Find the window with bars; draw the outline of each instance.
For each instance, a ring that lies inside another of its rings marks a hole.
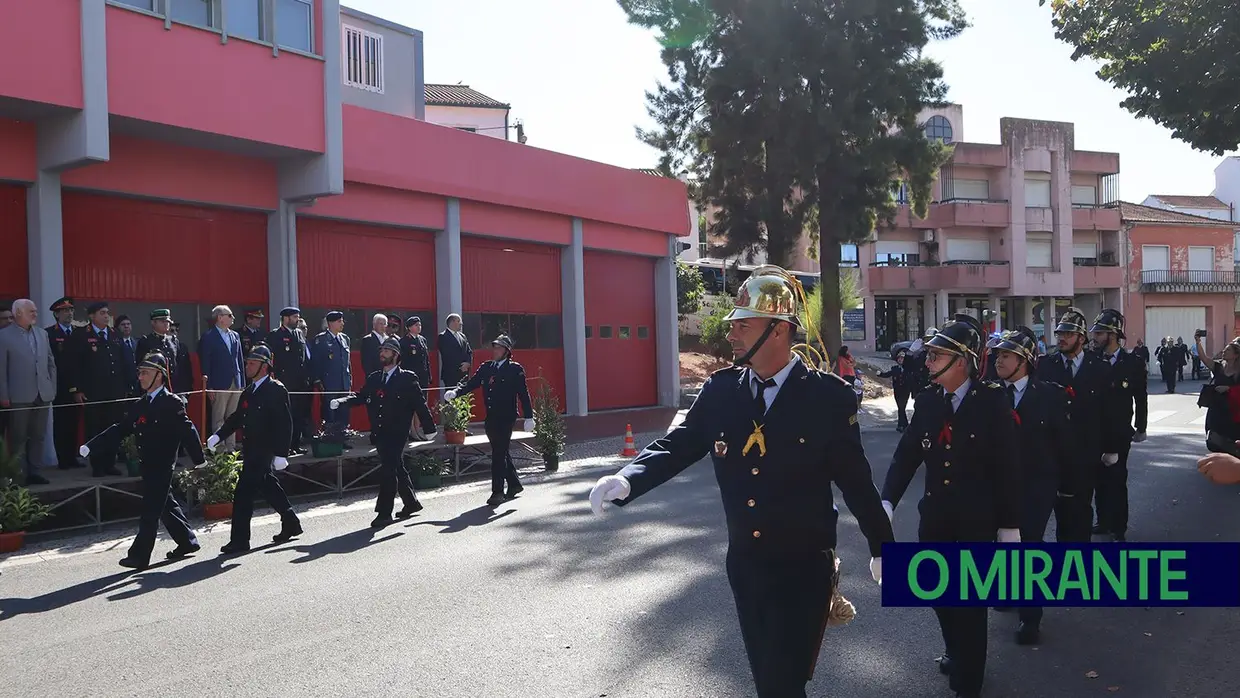
[[[345,70],[344,81],[346,85],[373,92],[380,93],[384,91],[383,72],[383,37],[356,27],[344,25],[344,60]]]

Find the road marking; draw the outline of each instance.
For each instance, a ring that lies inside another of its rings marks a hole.
[[[1164,419],[1177,413],[1175,410],[1158,410],[1156,411],[1152,411],[1148,413],[1147,422],[1150,423],[1155,423]]]

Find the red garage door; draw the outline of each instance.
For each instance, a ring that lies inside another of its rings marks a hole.
[[[0,302],[27,296],[29,283],[27,249],[26,190],[23,186],[0,184],[0,247],[4,252],[0,258]],[[47,313],[46,309],[40,309],[40,313]]]
[[[79,309],[96,299],[111,302],[113,315],[131,314],[136,334],[149,333],[148,314],[152,308],[169,308],[180,325],[180,337],[194,353],[213,305],[229,304],[242,323],[240,308],[266,306],[268,293],[266,241],[267,214],[201,206],[158,202],[65,191],[62,202],[65,283],[66,295],[74,298]],[[200,369],[193,353],[194,389],[201,389]],[[191,413],[197,421],[200,400],[190,399]],[[78,311],[77,320],[84,320],[83,310]]]
[[[657,403],[657,354],[655,336],[655,262],[653,258],[586,250],[584,256],[586,347],[589,410],[598,410],[651,406]]]
[[[299,303],[312,337],[322,330],[322,319],[329,310],[339,310],[345,313],[345,332],[353,341],[352,371],[354,388],[359,390],[365,379],[360,357],[361,339],[371,331],[371,319],[376,312],[399,314],[402,318],[418,314],[432,349],[435,325],[435,263],[433,234],[408,229],[303,217],[298,217],[297,224]],[[364,410],[358,409],[351,416],[351,425],[360,431],[370,429]],[[317,399],[312,409],[317,425],[319,408]],[[432,351],[432,376],[437,370],[435,356]]]
[[[561,316],[560,250],[556,247],[474,237],[462,237],[462,284],[464,329],[474,349],[474,368],[491,358],[490,342],[500,333],[509,334],[515,342],[514,359],[526,369],[531,396],[536,394],[541,374],[564,409],[564,369]],[[479,420],[485,417],[480,391],[475,398],[474,419]]]

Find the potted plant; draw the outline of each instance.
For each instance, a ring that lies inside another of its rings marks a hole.
[[[445,443],[459,445],[464,443],[468,426],[472,418],[473,393],[467,393],[445,403],[440,407],[441,427],[444,432]]]
[[[136,436],[131,434],[121,441],[121,449],[125,459],[129,477],[136,477],[140,476],[140,456],[136,441]]]
[[[204,519],[213,520],[232,518],[233,497],[240,472],[240,465],[236,452],[208,454],[206,465],[198,468],[177,471],[176,481],[179,488],[188,495],[196,492],[204,507]]]
[[[538,388],[535,395],[533,407],[535,423],[534,432],[535,449],[543,456],[545,469],[550,472],[557,471],[560,457],[563,451],[566,435],[564,416],[560,413],[558,401],[548,381],[542,378],[540,371]]]
[[[15,552],[23,547],[25,533],[29,527],[50,515],[51,507],[42,503],[27,488],[10,485],[0,488],[0,553]]]
[[[14,485],[23,472],[22,454],[11,453],[7,442],[0,433],[0,488],[6,488]]]
[[[326,422],[322,431],[311,439],[311,447],[312,455],[317,458],[339,457],[343,454],[346,437],[346,425],[342,422]]]
[[[419,490],[435,489],[442,486],[443,477],[448,473],[448,462],[436,456],[432,452],[421,450],[412,453],[408,456],[407,460],[413,475],[415,488]]]

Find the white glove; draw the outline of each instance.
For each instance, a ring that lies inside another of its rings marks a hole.
[[[894,508],[892,504],[887,500],[882,501],[882,505],[889,519],[889,522],[894,523]]]
[[[273,469],[277,471],[283,470],[288,467],[288,463],[287,458],[279,456],[273,457]]]
[[[998,541],[1001,543],[1021,543],[1021,538],[1019,529],[999,529],[998,534]]]
[[[448,390],[443,396],[444,401],[448,402],[454,400],[457,396],[457,392],[454,390]]]
[[[523,431],[529,432],[533,432],[535,427],[535,423],[533,419],[525,419],[523,423]]]
[[[1102,456],[1102,463],[1108,466],[1116,464],[1118,461],[1118,454],[1112,453],[1104,453]]]
[[[1135,443],[1138,443],[1146,441],[1147,436],[1146,432],[1136,432],[1131,440]]]
[[[870,570],[873,579],[881,586],[882,582],[882,566],[881,557],[872,557],[870,563]]]
[[[214,451],[215,447],[219,444],[221,440],[217,435],[213,434],[207,439],[206,446],[206,450],[212,452]]]
[[[79,450],[80,456],[84,458],[89,457],[90,451],[89,447],[86,445],[82,445]]]
[[[336,410],[339,406],[343,399],[336,398],[338,399],[333,399],[329,401],[329,408],[332,410]]]
[[[631,492],[631,486],[628,480],[621,476],[612,475],[601,478],[591,490],[589,497],[592,508],[597,515],[604,515],[603,502],[627,498]]]

